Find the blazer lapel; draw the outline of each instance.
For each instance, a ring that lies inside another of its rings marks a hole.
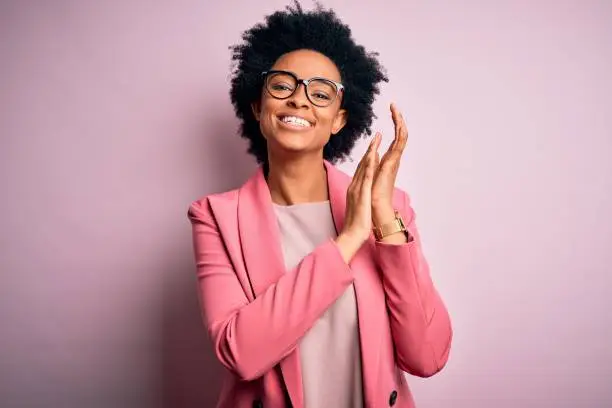
[[[240,188],[238,199],[238,224],[240,241],[243,255],[251,284],[253,298],[259,295],[271,284],[278,280],[283,274],[285,269],[279,232],[276,217],[273,210],[270,192],[264,176],[261,165],[252,177]]]
[[[251,285],[253,299],[258,296],[285,273],[285,268],[280,237],[280,233],[274,212],[270,192],[263,171],[264,167],[260,166],[253,177],[246,182],[240,190],[238,200],[238,218],[239,234],[243,257]],[[298,347],[280,362],[280,367],[285,385],[292,402],[293,407],[298,408],[303,407],[303,393],[300,362]]]
[[[252,290],[251,295],[254,299],[285,273],[285,269],[279,230],[276,217],[274,213],[270,192],[261,165],[254,175],[240,188],[238,200],[238,222],[241,247]],[[371,265],[371,242],[363,246],[353,259],[350,264],[355,273],[354,285],[356,294],[357,309],[365,312],[358,313],[358,319],[362,361],[363,383],[367,406],[375,406],[379,343],[383,320],[376,317],[370,311],[383,310],[375,290],[381,286],[377,278],[377,272]],[[346,194],[351,178],[339,170],[328,161],[324,161],[327,174],[328,190],[333,219],[338,234],[343,230],[346,205]],[[297,348],[279,363],[288,393],[295,408],[303,408],[303,392],[299,349]]]

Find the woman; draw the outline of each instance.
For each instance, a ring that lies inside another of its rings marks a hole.
[[[393,187],[408,134],[402,116],[392,104],[391,111],[396,130],[394,142],[381,158],[377,152],[382,136],[375,134],[352,179],[331,164],[347,157],[360,134],[371,134],[372,103],[380,81],[388,81],[375,57],[353,42],[349,28],[338,20],[334,12],[320,8],[305,13],[298,4],[271,15],[243,35],[244,43],[233,48],[236,63],[231,90],[232,103],[242,123],[241,133],[250,143],[249,151],[261,165],[253,177],[238,189],[201,198],[190,206],[188,215],[192,223],[199,292],[204,320],[218,359],[229,370],[217,407],[293,407],[297,408],[414,407],[413,400],[402,371],[425,378],[439,372],[447,362],[452,335],[448,313],[433,284],[423,255],[408,194]]]

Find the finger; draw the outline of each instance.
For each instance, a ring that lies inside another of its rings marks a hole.
[[[376,167],[376,157],[380,143],[381,139],[381,134],[377,132],[367,153],[364,164],[360,180],[359,189],[358,193],[361,197],[362,190],[368,183],[368,179],[370,179],[370,189],[371,187],[371,180],[373,177],[374,171]]]
[[[379,135],[377,132],[370,142],[368,148],[362,157],[358,166],[356,173],[358,173],[358,180],[361,180],[364,170],[367,165],[369,158],[370,155],[373,149],[375,144],[377,143],[377,137],[378,139]]]
[[[390,149],[393,150],[396,148],[400,138],[400,134],[402,127],[403,121],[402,116],[396,104],[392,102],[391,107],[392,119],[394,124],[395,136]]]
[[[372,149],[369,154],[368,159],[367,165],[365,169],[362,183],[359,195],[363,201],[365,205],[370,206],[371,204],[371,197],[374,175],[376,167],[376,159],[378,147],[380,142],[380,137],[378,133],[375,138],[375,142]]]
[[[383,155],[380,160],[379,166],[384,166],[392,157],[392,153],[394,152],[396,143],[394,139]]]
[[[362,162],[367,162],[365,161],[369,160],[369,156],[374,149],[375,149],[375,146],[378,142],[379,137],[380,139],[380,133],[376,132],[375,136],[371,140],[367,150],[364,154],[362,158]]]
[[[396,104],[395,103],[391,103],[390,105],[390,109],[393,122],[396,128],[398,127],[400,117],[400,113],[398,108]]]
[[[369,153],[370,153],[378,135],[378,132],[371,141],[368,148],[362,157],[354,174],[352,182],[350,187],[358,188],[362,185],[363,172]]]
[[[389,148],[388,152],[393,160],[399,160],[402,153],[406,145],[407,139],[407,128],[403,116],[395,104],[392,104],[392,115],[395,127],[395,136],[393,141]]]
[[[392,119],[394,124],[395,133],[394,138],[384,154],[382,158],[381,163],[385,163],[389,156],[396,148],[398,140],[398,130],[399,120],[397,106],[393,103],[391,103],[390,107]]]
[[[373,180],[374,175],[378,166],[379,158],[378,148],[380,144],[381,136],[380,134],[377,134],[376,139],[370,154],[370,164],[369,171],[367,175],[369,179],[370,187]]]
[[[401,112],[397,112],[399,113],[399,125],[397,129],[396,139],[398,140],[397,144],[397,148],[401,151],[403,151],[407,143],[408,135],[407,125]]]

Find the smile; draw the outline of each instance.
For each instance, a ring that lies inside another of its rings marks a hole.
[[[295,116],[283,116],[279,117],[279,119],[282,123],[290,125],[293,127],[305,128],[309,128],[313,125],[308,121],[303,118],[302,118]]]

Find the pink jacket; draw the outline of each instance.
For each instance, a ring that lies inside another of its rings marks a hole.
[[[192,225],[199,294],[204,322],[213,343],[215,354],[228,371],[217,408],[286,407],[303,408],[302,384],[298,343],[324,312],[353,282],[355,287],[361,348],[365,406],[373,408],[393,406],[404,408],[414,408],[412,396],[402,371],[421,377],[431,376],[441,370],[448,360],[452,335],[449,315],[430,277],[428,265],[422,253],[420,241],[408,195],[397,188],[394,193],[394,207],[400,211],[414,240],[402,245],[379,243],[371,237],[347,266],[334,241],[330,239],[319,246],[293,269],[285,271],[279,233],[268,187],[261,167],[240,189],[208,196],[191,204],[188,214]],[[325,160],[332,213],[337,231],[342,231],[347,189],[352,179]]]

